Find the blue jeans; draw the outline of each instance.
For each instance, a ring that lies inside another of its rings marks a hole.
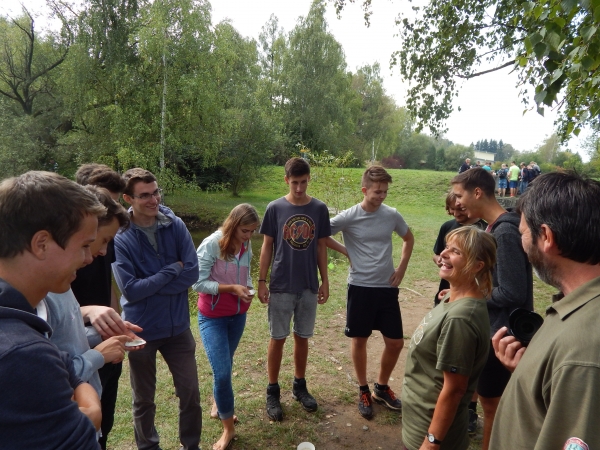
[[[213,387],[213,393],[218,410],[219,418],[223,420],[230,418],[234,415],[234,401],[232,383],[232,374],[233,356],[243,333],[246,321],[246,313],[238,315],[215,318],[209,318],[198,312],[198,321],[201,338],[213,373],[214,382]]]

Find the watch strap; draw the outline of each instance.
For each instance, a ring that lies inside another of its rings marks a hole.
[[[428,433],[426,436],[429,442],[437,445],[441,445],[442,443],[442,441],[438,440],[432,433]]]

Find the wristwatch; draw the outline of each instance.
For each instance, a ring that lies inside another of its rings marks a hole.
[[[442,441],[438,440],[433,434],[429,433],[426,436],[427,440],[431,443],[433,444],[440,445],[442,444]]]

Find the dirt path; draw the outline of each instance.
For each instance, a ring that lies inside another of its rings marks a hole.
[[[310,351],[327,353],[326,357],[336,366],[338,376],[334,381],[340,389],[347,389],[352,402],[335,400],[322,402],[321,405],[327,413],[320,441],[318,447],[329,450],[354,449],[369,449],[396,450],[401,448],[401,419],[399,414],[387,410],[380,405],[374,404],[375,417],[370,422],[360,416],[357,409],[358,391],[349,352],[350,343],[348,338],[340,339],[339,334],[345,323],[345,312],[341,312],[325,326],[317,320],[318,341],[331,343],[328,347],[314,345]],[[424,295],[422,296],[405,289],[401,290],[401,309],[405,337],[410,336],[426,313],[432,306],[432,298],[437,289],[437,284],[429,282],[416,283],[415,290]],[[376,380],[379,369],[379,360],[383,346],[383,341],[380,332],[374,332],[368,342],[368,380],[371,387]],[[399,396],[401,392],[407,351],[406,346],[402,351],[397,365],[391,376],[390,385]],[[327,384],[332,382],[330,374],[322,374],[319,383]],[[404,342],[408,344],[408,337]]]

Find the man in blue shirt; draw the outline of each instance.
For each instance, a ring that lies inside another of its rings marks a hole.
[[[161,194],[156,178],[151,172],[140,168],[127,170],[123,175],[126,185],[123,197],[130,205],[131,227],[115,236],[116,261],[113,265],[114,275],[122,294],[123,319],[136,324],[144,330],[137,334],[147,342],[145,347],[129,355],[130,372],[133,400],[133,415],[136,444],[140,450],[159,450],[159,437],[154,424],[155,410],[154,398],[156,387],[156,355],[159,350],[172,373],[176,394],[179,398],[179,435],[184,450],[198,450],[202,424],[199,389],[195,356],[196,343],[191,331],[188,298],[188,289],[199,279],[198,261],[192,238],[183,221],[168,208],[160,204]]]

